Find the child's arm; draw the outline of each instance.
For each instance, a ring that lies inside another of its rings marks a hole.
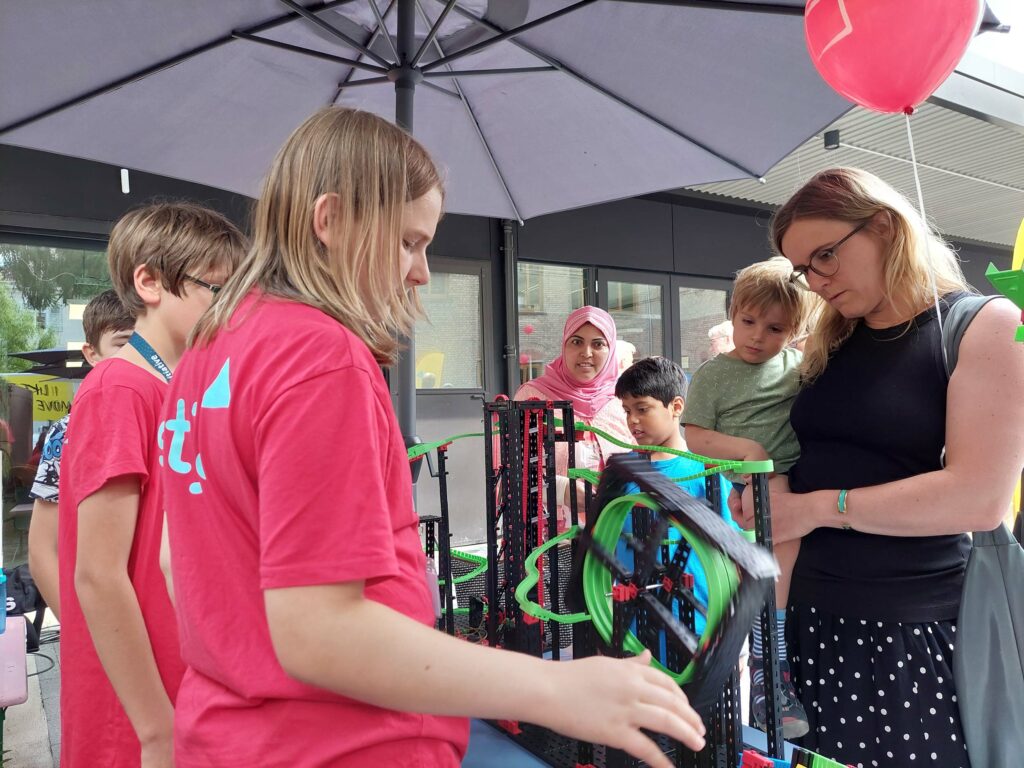
[[[28,535],[28,551],[29,568],[43,598],[55,617],[59,619],[60,613],[58,565],[58,504],[40,499],[35,499]]]
[[[172,766],[172,731],[173,709],[160,677],[139,604],[127,570],[134,537],[140,499],[140,484],[135,476],[116,478],[82,501],[78,508],[78,540],[75,585],[83,613],[102,665],[142,745],[142,766]]]
[[[730,436],[692,424],[688,423],[685,426],[685,438],[689,450],[695,453],[714,458],[747,461],[761,461],[771,459],[762,446],[755,441],[749,439]]]
[[[668,768],[670,762],[640,727],[668,735],[699,751],[703,746],[703,727],[678,686],[668,676],[648,666],[649,656],[632,660],[595,657],[569,662],[555,662],[479,646],[446,635],[363,596],[363,581],[338,584],[266,590],[264,594],[270,634],[278,658],[286,672],[298,680],[382,707],[440,715],[522,720],[543,725],[575,738],[622,748],[651,765]]]

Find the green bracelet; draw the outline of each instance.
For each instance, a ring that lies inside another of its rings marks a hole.
[[[848,489],[841,489],[839,493],[837,506],[838,512],[843,518],[841,525],[843,530],[850,530],[852,527],[847,520],[848,520],[847,498],[849,491]]]

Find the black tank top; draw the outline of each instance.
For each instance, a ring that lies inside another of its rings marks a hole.
[[[940,469],[945,437],[946,382],[934,306],[906,324],[887,329],[872,329],[862,322],[832,356],[822,376],[799,392],[791,412],[791,422],[800,443],[800,457],[789,473],[791,490],[800,493],[826,489],[854,489],[887,483]],[[834,615],[879,621],[924,622],[956,618],[969,543],[966,534],[902,538],[820,527],[803,539],[789,594],[791,603],[818,606]],[[952,294],[942,300],[943,314],[959,294]],[[855,515],[857,494],[853,494],[850,505]]]

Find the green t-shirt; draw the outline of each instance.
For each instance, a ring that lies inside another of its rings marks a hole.
[[[803,356],[799,350],[787,348],[771,359],[761,364],[751,364],[726,354],[721,354],[704,363],[693,375],[685,402],[683,422],[731,436],[753,440],[760,444],[771,458],[777,472],[787,471],[799,457],[799,445],[789,419],[790,409],[799,389],[799,368]]]

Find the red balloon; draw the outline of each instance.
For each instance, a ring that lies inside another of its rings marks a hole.
[[[869,109],[891,113],[909,111],[929,97],[956,67],[978,29],[984,9],[984,0],[808,0],[804,15],[807,46],[813,63],[820,74],[841,95]]]
[[[533,333],[534,329],[533,325],[528,324],[523,327],[523,332],[528,335]]]
[[[522,352],[519,356],[519,362],[522,366],[530,363],[530,356]]]

